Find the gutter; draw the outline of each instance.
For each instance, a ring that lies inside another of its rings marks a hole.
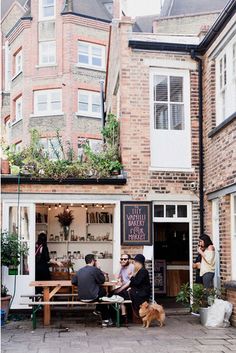
[[[192,50],[197,51],[198,45],[190,44],[175,43],[161,42],[145,41],[133,40],[129,40],[128,45],[130,47],[133,49],[150,50],[157,51],[155,50],[162,51],[168,51],[181,52],[185,52],[190,53]]]
[[[62,12],[61,14],[62,16],[67,15],[72,15],[81,17],[94,20],[99,21],[110,24],[111,22],[111,20],[108,20],[95,17],[79,13],[77,13],[72,11],[68,11],[66,12]]]

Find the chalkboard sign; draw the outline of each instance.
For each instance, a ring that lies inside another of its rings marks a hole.
[[[155,260],[154,267],[154,292],[157,294],[166,294],[166,261],[164,260]]]
[[[121,239],[122,245],[152,245],[152,202],[139,202],[129,201],[127,202],[121,202]]]

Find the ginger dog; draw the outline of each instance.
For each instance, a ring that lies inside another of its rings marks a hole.
[[[147,303],[149,302],[144,302],[141,306],[140,304],[139,314],[142,319],[143,323],[143,327],[149,328],[151,322],[155,320],[156,320],[160,323],[160,327],[162,327],[164,325],[165,317],[165,312],[162,306],[155,303],[151,304]]]

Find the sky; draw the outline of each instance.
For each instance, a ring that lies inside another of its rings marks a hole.
[[[123,0],[126,2],[127,10],[127,15],[132,17],[146,15],[158,14],[160,11],[160,7],[161,1],[163,2],[163,0]]]

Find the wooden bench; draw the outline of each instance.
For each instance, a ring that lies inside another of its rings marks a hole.
[[[20,297],[27,297],[32,300],[31,302],[23,303],[20,304],[23,305],[27,305],[32,308],[32,312],[31,316],[32,320],[32,326],[34,331],[36,328],[36,313],[46,305],[55,306],[69,305],[76,306],[85,306],[89,307],[99,305],[97,304],[107,305],[111,305],[114,309],[116,313],[116,327],[120,327],[120,305],[123,304],[132,304],[131,300],[126,300],[121,303],[120,302],[100,301],[93,302],[77,301],[44,301],[39,301],[36,299],[41,299],[42,295],[23,295]],[[67,294],[56,294],[53,296],[60,297],[68,297],[73,296],[75,295]]]

